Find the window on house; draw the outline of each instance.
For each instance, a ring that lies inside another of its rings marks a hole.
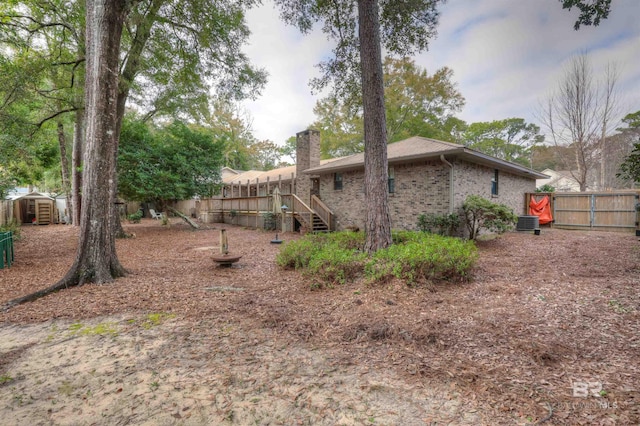
[[[343,181],[342,174],[340,173],[335,173],[334,176],[334,190],[342,190],[343,188]]]
[[[492,178],[491,185],[491,192],[492,196],[497,196],[499,192],[499,172],[496,168],[494,171],[494,177]]]
[[[388,192],[391,194],[395,192],[395,175],[393,166],[389,166],[388,171]]]

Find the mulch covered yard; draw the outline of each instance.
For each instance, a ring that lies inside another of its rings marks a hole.
[[[124,227],[136,237],[118,241],[118,256],[131,274],[110,284],[71,288],[0,314],[0,323],[37,323],[56,318],[83,319],[120,314],[158,312],[171,313],[187,321],[211,320],[215,322],[240,324],[246,329],[271,329],[292,345],[320,348],[346,363],[392,371],[408,383],[435,384],[453,389],[465,400],[476,401],[480,410],[491,420],[525,424],[547,421],[551,424],[640,424],[640,241],[632,234],[543,229],[541,235],[513,232],[479,243],[480,258],[471,283],[425,283],[411,288],[398,281],[372,285],[360,281],[321,290],[313,290],[309,279],[294,271],[281,271],[273,262],[280,246],[269,243],[275,234],[220,224],[196,231],[174,218],[169,228],[152,219]],[[10,269],[0,270],[0,303],[51,285],[65,274],[75,255],[77,229],[63,225],[22,228],[22,239],[16,243],[16,260]],[[230,252],[244,255],[235,267],[219,268],[210,259],[218,244],[218,226],[227,228]],[[298,238],[297,234],[283,234],[283,241]]]

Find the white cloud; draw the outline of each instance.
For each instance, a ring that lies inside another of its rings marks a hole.
[[[252,34],[249,44],[244,50],[256,66],[265,68],[269,75],[268,83],[261,97],[255,101],[247,101],[243,104],[253,117],[254,136],[260,140],[269,139],[279,144],[283,144],[287,138],[304,129],[314,121],[313,110],[317,97],[312,96],[309,81],[318,75],[315,65],[324,57],[330,54],[331,46],[319,31],[308,35],[303,35],[295,28],[285,25],[280,19],[278,13],[271,4],[267,4],[248,12],[248,21]]]
[[[540,100],[554,89],[567,63],[573,55],[588,51],[595,71],[599,73],[608,62],[617,62],[620,70],[619,86],[625,97],[626,107],[624,113],[640,110],[640,5],[637,0],[621,0],[613,2],[611,15],[597,27],[583,27],[578,31],[572,30],[579,11],[564,11],[559,0],[518,1],[510,0],[450,0],[442,6],[437,38],[431,42],[430,50],[416,57],[416,62],[431,72],[445,65],[454,70],[454,78],[467,102],[459,117],[469,122],[498,120],[509,117],[522,117],[535,123],[535,112]],[[260,139],[269,139],[281,143],[314,121],[313,108],[318,97],[312,96],[308,84],[311,78],[318,75],[316,64],[331,54],[332,46],[317,27],[311,34],[301,35],[297,29],[284,25],[272,5],[268,4],[249,12],[248,21],[252,32],[251,45],[244,49],[256,65],[266,68],[270,75],[268,84],[259,100],[243,104],[253,116],[254,135]]]

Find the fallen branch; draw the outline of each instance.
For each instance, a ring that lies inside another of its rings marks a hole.
[[[168,211],[169,210],[187,222],[191,227],[195,229],[199,229],[199,225],[191,220],[191,219],[182,213],[175,209],[171,207],[167,207]]]

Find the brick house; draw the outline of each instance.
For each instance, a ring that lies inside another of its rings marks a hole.
[[[459,211],[467,196],[474,194],[511,207],[516,214],[523,214],[525,209],[524,193],[535,191],[537,180],[548,176],[520,165],[498,159],[457,144],[420,137],[414,137],[388,145],[389,180],[388,185],[391,222],[393,229],[416,229],[418,215],[425,213],[446,214]],[[364,153],[328,160],[320,161],[320,133],[314,130],[306,130],[297,134],[296,165],[282,170],[263,172],[271,177],[284,175],[286,184],[283,194],[291,193],[314,215],[324,216],[328,228],[340,230],[352,226],[363,228],[366,215],[364,192]],[[253,184],[248,179],[246,187],[233,188],[234,180],[225,182],[231,194],[270,194],[269,185],[257,178]],[[318,211],[318,207],[331,212],[330,219]],[[294,218],[299,219],[295,212],[291,217],[291,229],[295,229]],[[271,187],[277,186],[272,178]]]

